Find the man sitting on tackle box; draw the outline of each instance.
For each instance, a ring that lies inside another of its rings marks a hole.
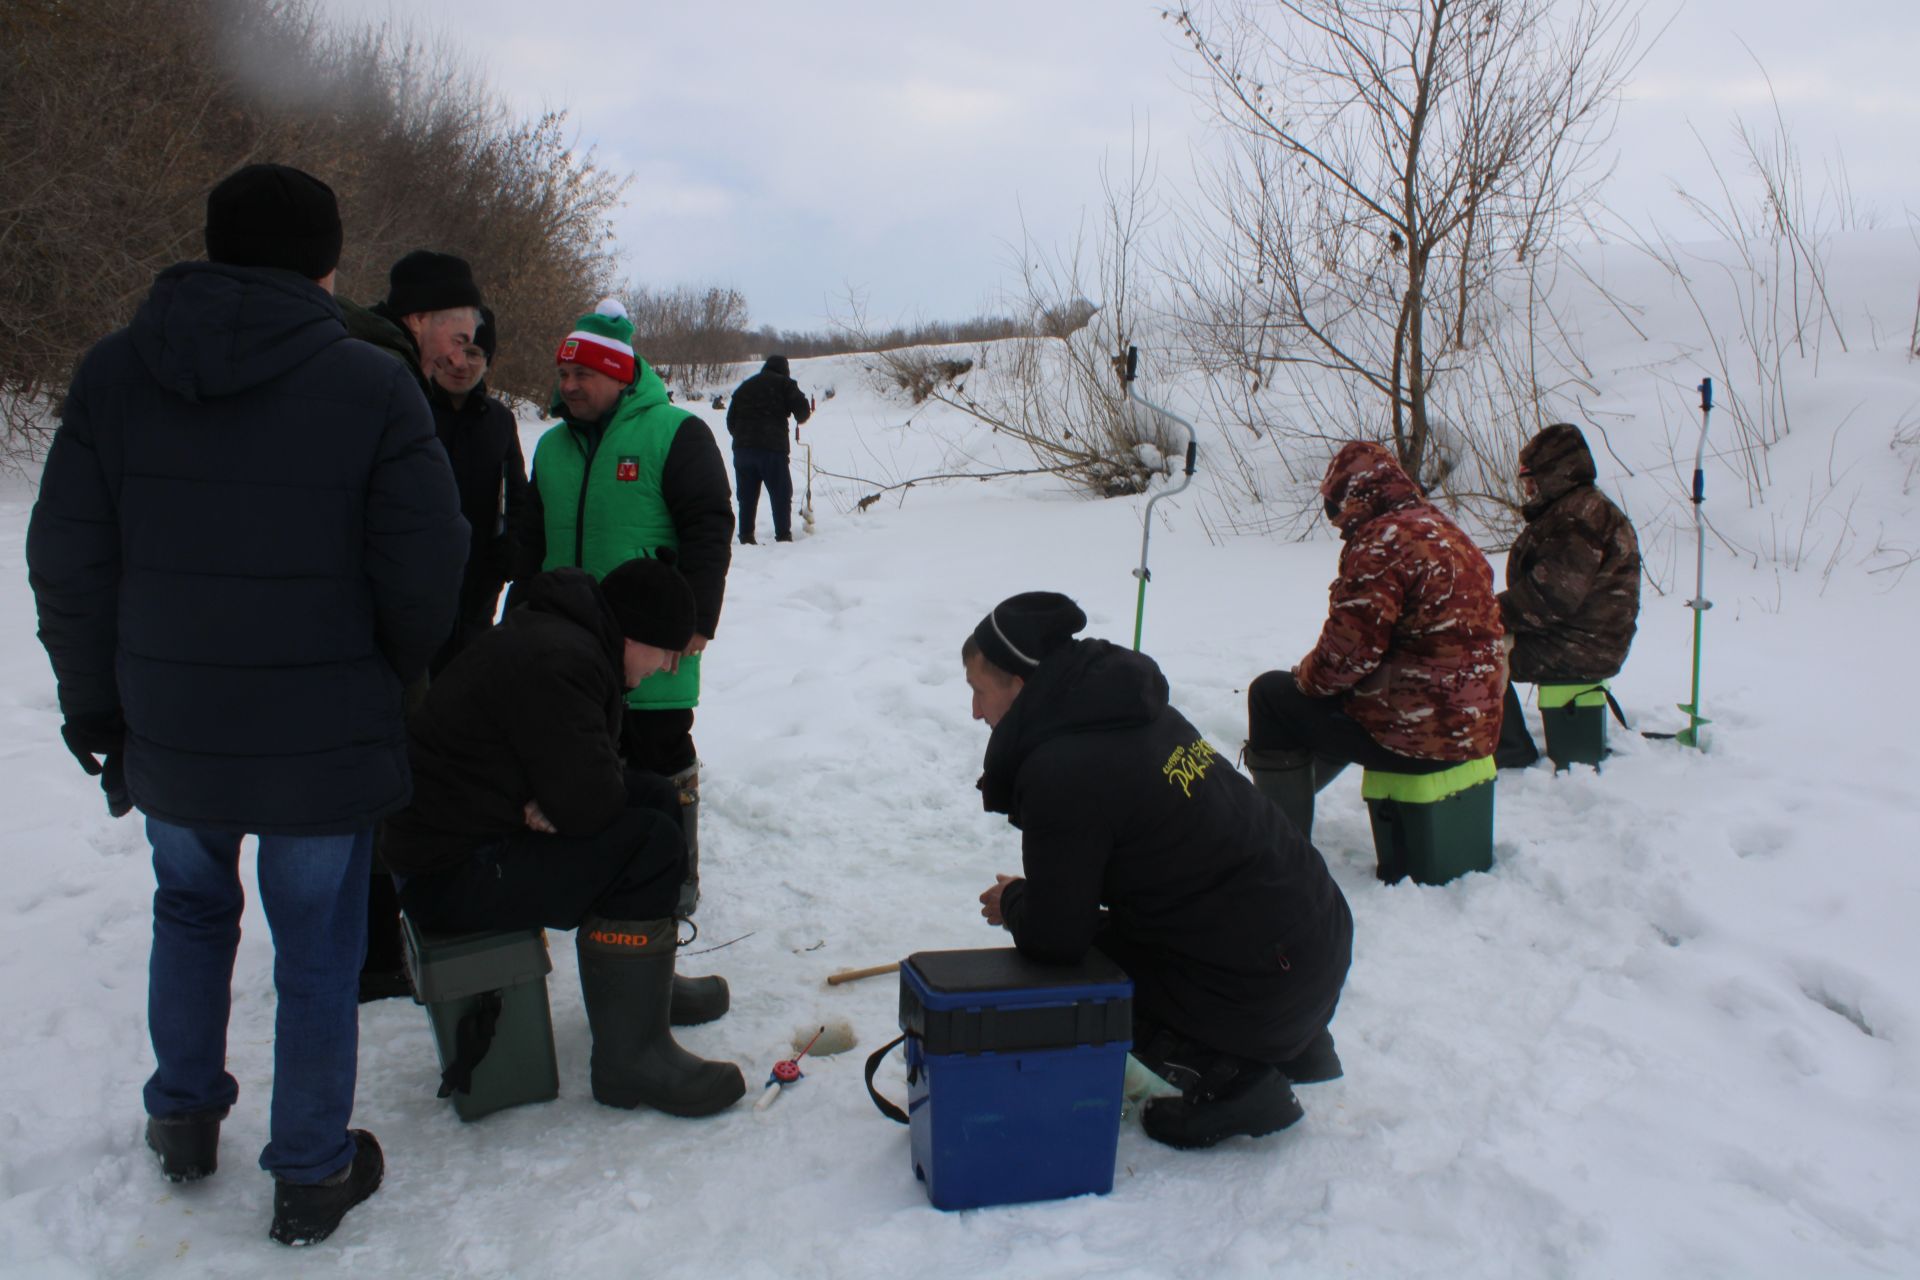
[[[657,787],[623,769],[619,749],[626,693],[685,649],[696,627],[696,599],[668,554],[660,558],[630,560],[598,582],[584,570],[565,567],[530,578],[500,626],[478,636],[437,678],[408,724],[415,799],[388,822],[386,857],[401,882],[400,902],[416,926],[438,934],[551,927],[575,930],[582,989],[593,1039],[591,1078],[594,1098],[614,1107],[648,1106],[684,1117],[720,1112],[744,1095],[744,1079],[735,1064],[701,1060],[676,1044],[668,1027],[709,1021],[725,1013],[731,1000],[724,978],[676,978],[674,908],[685,871],[686,847]]]

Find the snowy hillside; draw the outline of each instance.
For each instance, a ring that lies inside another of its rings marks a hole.
[[[150,875],[138,819],[114,822],[64,749],[22,563],[31,483],[0,481],[0,707],[7,726],[1,853],[12,907],[0,954],[0,1272],[23,1276],[263,1275],[780,1277],[1163,1276],[1815,1277],[1920,1275],[1920,858],[1916,687],[1904,659],[1920,620],[1920,575],[1901,568],[1920,547],[1920,366],[1905,353],[1920,252],[1901,231],[1840,241],[1830,275],[1843,333],[1782,368],[1791,430],[1763,457],[1735,451],[1727,419],[1716,420],[1709,491],[1704,753],[1618,731],[1606,770],[1501,775],[1494,870],[1441,888],[1379,884],[1357,775],[1323,796],[1316,836],[1356,915],[1356,962],[1334,1027],[1347,1077],[1300,1090],[1308,1118],[1280,1136],[1187,1154],[1156,1145],[1128,1118],[1111,1196],[950,1215],[930,1209],[909,1168],[906,1131],[875,1114],[860,1080],[864,1053],[896,1034],[894,978],[825,988],[825,975],[926,949],[1001,945],[974,902],[996,872],[1018,871],[1017,833],[981,811],[974,784],[987,734],[970,716],[957,649],[985,609],[1013,591],[1050,587],[1077,597],[1102,637],[1131,638],[1143,499],[1088,501],[1043,478],[917,485],[856,509],[879,485],[952,469],[1032,463],[954,413],[884,396],[849,358],[795,363],[803,389],[836,392],[802,433],[817,475],[814,527],[794,544],[738,548],[696,727],[704,770],[702,934],[684,968],[729,976],[733,1013],[681,1036],[698,1053],[736,1058],[757,1083],[797,1030],[849,1018],[861,1047],[819,1062],[772,1106],[697,1122],[600,1108],[586,1094],[587,1036],[570,943],[557,937],[550,983],[563,1096],[466,1126],[433,1094],[439,1076],[425,1014],[398,1000],[364,1008],[357,1120],[382,1138],[387,1184],[325,1246],[294,1256],[266,1241],[271,1183],[251,1166],[265,1135],[273,1001],[265,920],[250,906],[236,977],[230,1067],[242,1083],[216,1179],[183,1189],[162,1182],[140,1142]],[[1694,542],[1683,492],[1699,421],[1690,388],[1711,373],[1728,400],[1760,392],[1735,358],[1721,366],[1689,300],[1635,254],[1596,261],[1628,313],[1568,294],[1590,366],[1583,420],[1605,428],[1601,478],[1644,530],[1650,579],[1634,653],[1615,687],[1635,727],[1674,730],[1687,691]],[[1203,424],[1201,481],[1160,507],[1143,645],[1167,670],[1176,702],[1229,757],[1244,737],[1247,682],[1304,654],[1319,629],[1337,543],[1208,535],[1233,522],[1214,429]],[[1738,333],[1737,296],[1716,294],[1703,268],[1700,287],[1723,340]],[[1202,401],[1190,382],[1141,386],[1184,413]],[[881,1084],[903,1096],[897,1057]]]

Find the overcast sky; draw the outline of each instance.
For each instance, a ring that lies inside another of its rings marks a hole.
[[[647,285],[726,283],[746,294],[754,323],[817,330],[857,292],[875,323],[956,318],[999,307],[1023,225],[1039,243],[1062,244],[1101,203],[1101,159],[1123,169],[1134,137],[1150,138],[1160,180],[1171,197],[1190,185],[1191,155],[1210,144],[1204,118],[1187,87],[1190,59],[1159,5],[1128,0],[974,0],[952,5],[711,0],[706,5],[608,4],[585,11],[525,0],[320,0],[321,9],[350,21],[394,19],[454,44],[524,113],[562,107],[605,165],[636,177],[615,223],[631,279]],[[1856,202],[1897,227],[1920,215],[1920,82],[1910,65],[1920,48],[1920,1],[1904,0],[1651,0],[1644,35],[1672,21],[1644,61],[1622,109],[1610,203],[1620,214],[1688,230],[1667,189],[1702,165],[1689,127],[1721,145],[1736,111],[1766,124],[1772,111],[1755,59],[1768,71],[1813,181],[1842,153]]]

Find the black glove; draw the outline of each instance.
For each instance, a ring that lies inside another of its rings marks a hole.
[[[89,776],[100,776],[105,766],[95,756],[117,756],[124,746],[125,724],[118,713],[109,716],[71,719],[63,724],[61,734],[65,744]]]
[[[109,717],[93,717],[70,720],[63,725],[61,731],[64,742],[88,775],[100,777],[110,815],[117,818],[130,813],[132,806],[126,784],[122,754],[125,735],[124,721],[117,713]]]
[[[101,783],[111,818],[125,817],[133,808],[126,784],[123,758],[121,752],[113,752],[105,757],[102,770]]]

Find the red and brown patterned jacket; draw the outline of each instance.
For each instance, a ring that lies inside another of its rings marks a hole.
[[[1372,442],[1353,442],[1342,448],[1330,465],[1320,492],[1345,542],[1325,624],[1316,646],[1294,669],[1298,688],[1311,697],[1343,696],[1342,710],[1388,750],[1418,759],[1464,761],[1491,754],[1498,736],[1506,669],[1500,646],[1502,628],[1489,562],[1462,530],[1423,497],[1389,450]]]

